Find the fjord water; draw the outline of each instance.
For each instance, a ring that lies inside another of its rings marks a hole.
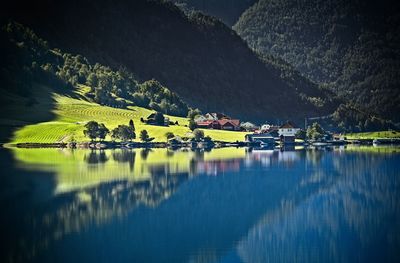
[[[107,150],[103,151],[44,149],[0,149],[1,182],[0,187],[1,216],[2,262],[400,262],[400,148],[382,147],[343,147],[326,149],[274,150],[235,148],[214,149],[210,151],[173,150],[165,149]]]

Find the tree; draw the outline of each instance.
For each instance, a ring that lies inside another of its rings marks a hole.
[[[109,132],[108,128],[102,123],[100,123],[100,124],[95,121],[90,121],[84,125],[85,129],[83,132],[85,136],[90,138],[92,141],[96,139],[97,138],[101,138],[99,139],[104,140],[106,136]]]
[[[169,132],[165,133],[165,136],[167,140],[168,140],[175,137],[175,136],[172,132]]]
[[[97,122],[93,121],[90,121],[84,125],[85,129],[83,132],[85,136],[90,138],[91,140],[92,141],[96,139],[98,135],[98,130],[99,124]]]
[[[208,136],[205,136],[203,140],[207,142],[211,142],[212,140],[212,138],[211,137],[207,135]]]
[[[115,139],[119,139],[122,141],[132,140],[136,138],[136,135],[132,128],[126,125],[119,125],[119,126],[112,130],[111,135],[112,138]]]
[[[133,120],[131,119],[129,122],[129,126],[134,133],[135,129],[135,128]]]
[[[201,141],[204,137],[204,133],[203,131],[199,129],[195,129],[193,132],[194,137],[196,141]]]
[[[98,83],[98,79],[96,75],[97,74],[91,73],[90,73],[86,80],[86,84],[91,87],[92,91],[96,86],[97,88]]]
[[[196,124],[194,120],[192,119],[190,119],[189,122],[189,128],[192,132],[193,131],[196,129]]]
[[[201,111],[198,109],[190,109],[188,113],[188,116],[187,117],[191,120],[193,120],[196,116],[201,114]]]
[[[307,128],[307,137],[308,139],[319,140],[323,138],[325,134],[325,132],[323,128],[316,122],[315,121],[312,125]]]
[[[156,112],[154,118],[156,124],[159,125],[164,125],[164,119],[165,119],[163,114],[160,112]]]
[[[300,139],[305,140],[307,136],[307,135],[306,131],[302,129],[301,129],[296,133],[295,137],[298,139]]]
[[[101,122],[98,126],[97,131],[97,137],[101,139],[102,140],[104,140],[108,133],[109,133],[109,129],[102,123]]]
[[[140,140],[143,142],[147,142],[149,140],[149,136],[147,130],[142,130],[140,133]]]

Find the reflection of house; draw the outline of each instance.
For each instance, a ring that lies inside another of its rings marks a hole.
[[[295,128],[295,126],[292,122],[288,121],[288,122],[279,127],[279,129],[278,131],[280,139],[282,143],[290,144],[294,144],[295,142],[295,137],[296,133],[301,129],[299,128]]]
[[[233,159],[229,160],[219,160],[201,161],[197,163],[197,172],[200,173],[204,173],[208,175],[212,175],[216,176],[228,171],[238,171],[240,168],[240,164],[241,160],[239,159]]]

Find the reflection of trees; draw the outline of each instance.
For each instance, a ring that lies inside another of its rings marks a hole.
[[[104,163],[108,161],[108,158],[104,150],[89,150],[91,151],[87,154],[85,154],[84,159],[87,163],[91,164],[95,164]]]
[[[145,148],[140,151],[140,155],[142,160],[146,160],[149,154],[152,150],[149,148]]]
[[[164,200],[168,198],[176,191],[180,184],[188,179],[188,174],[169,175],[163,167],[157,167],[151,170],[152,174],[150,180],[141,182],[121,181],[116,181],[102,184],[93,188],[87,189],[83,192],[72,192],[53,199],[52,203],[34,211],[27,211],[22,217],[24,224],[24,228],[31,230],[21,232],[16,229],[9,232],[14,236],[8,240],[17,240],[12,248],[8,249],[8,257],[13,261],[20,262],[24,262],[32,259],[50,244],[68,234],[81,231],[93,224],[100,225],[108,222],[110,218],[124,216],[137,207],[141,205],[154,207]],[[114,158],[125,161],[131,161],[132,154],[127,151],[113,154]]]
[[[172,158],[161,161],[156,158],[166,156],[154,150],[143,163],[139,158],[132,165],[143,165],[151,176],[149,180],[139,182],[124,180],[105,182],[95,187],[88,188],[83,192],[73,192],[58,196],[34,211],[26,211],[23,215],[23,224],[29,224],[25,233],[16,230],[17,241],[12,255],[28,253],[32,257],[48,245],[70,233],[81,231],[95,224],[100,225],[109,222],[111,218],[128,216],[138,224],[121,229],[129,230],[135,245],[143,241],[135,233],[147,228],[145,247],[153,242],[161,233],[168,237],[174,237],[171,247],[195,236],[195,241],[187,245],[187,250],[195,255],[190,259],[194,261],[217,261],[223,249],[228,248],[238,240],[242,239],[238,248],[240,257],[246,262],[291,261],[294,252],[300,261],[315,261],[320,254],[330,254],[333,261],[341,256],[337,251],[347,249],[341,240],[343,227],[359,234],[358,239],[367,242],[377,235],[385,210],[399,211],[399,205],[392,193],[399,183],[385,177],[390,168],[385,166],[385,157],[360,156],[335,151],[326,153],[319,150],[287,152],[273,151],[248,153],[246,159],[236,158],[223,158],[218,154],[213,158],[201,151],[194,153],[191,149],[184,153],[177,151]],[[190,175],[207,173],[212,170],[217,175],[236,170],[241,172],[223,178],[199,177],[182,187],[178,196],[155,209],[150,209],[151,216],[131,212],[139,206],[155,207],[174,194]],[[117,151],[108,151],[112,158],[107,165],[112,164],[112,160],[123,163],[129,163],[137,157],[134,150]],[[186,161],[182,170],[173,168],[182,160]],[[382,209],[376,211],[365,207],[380,204]],[[393,242],[398,242],[399,233],[393,230]],[[309,243],[304,231],[315,237]],[[253,164],[250,169],[244,166],[244,162]],[[177,222],[179,217],[179,225],[171,226],[170,222]],[[316,253],[314,247],[319,249]]]
[[[166,153],[167,158],[173,157],[174,155],[174,150],[170,149],[168,149]]]
[[[310,169],[311,173],[303,178],[301,186],[296,190],[302,193],[309,193],[308,197],[298,201],[292,197],[286,198],[282,203],[282,207],[275,211],[269,211],[261,221],[251,230],[246,238],[238,247],[238,252],[244,262],[351,262],[396,262],[399,258],[398,249],[400,245],[400,182],[395,170],[395,165],[399,158],[392,155],[374,155],[362,153],[351,154],[337,151],[319,157],[319,166]],[[306,152],[312,164],[315,162],[315,152]],[[314,187],[316,191],[309,191]]]
[[[136,152],[130,149],[123,149],[114,151],[112,153],[113,160],[120,163],[129,163],[129,167],[131,171],[133,171],[136,154]]]

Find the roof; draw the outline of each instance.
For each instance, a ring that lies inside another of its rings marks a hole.
[[[213,121],[209,120],[205,121],[202,121],[196,122],[196,124],[202,126],[206,126],[210,125]]]
[[[240,124],[240,120],[236,120],[222,119],[223,120],[218,120],[218,123],[222,126],[223,126],[229,123],[230,124],[233,126],[239,126]]]
[[[194,118],[194,120],[205,119],[207,118],[203,115],[196,115]]]
[[[279,127],[280,129],[284,128],[282,129],[289,128],[295,128],[296,126],[293,122],[289,121]]]
[[[242,125],[240,126],[244,127],[248,126],[249,127],[259,127],[254,124],[250,122],[245,122],[240,124]]]
[[[219,124],[220,124],[219,121],[215,120],[206,120],[204,121],[197,121],[196,124],[199,125],[209,125],[214,124],[212,125]]]
[[[262,133],[258,134],[254,133],[255,134],[247,134],[246,136],[254,138],[274,138],[274,136],[270,133]]]
[[[155,117],[155,113],[151,113],[147,118],[148,119],[154,118]]]
[[[230,117],[222,113],[214,112],[210,113],[205,114],[206,118],[207,116],[207,115],[217,119],[219,120],[222,119],[230,119]]]

